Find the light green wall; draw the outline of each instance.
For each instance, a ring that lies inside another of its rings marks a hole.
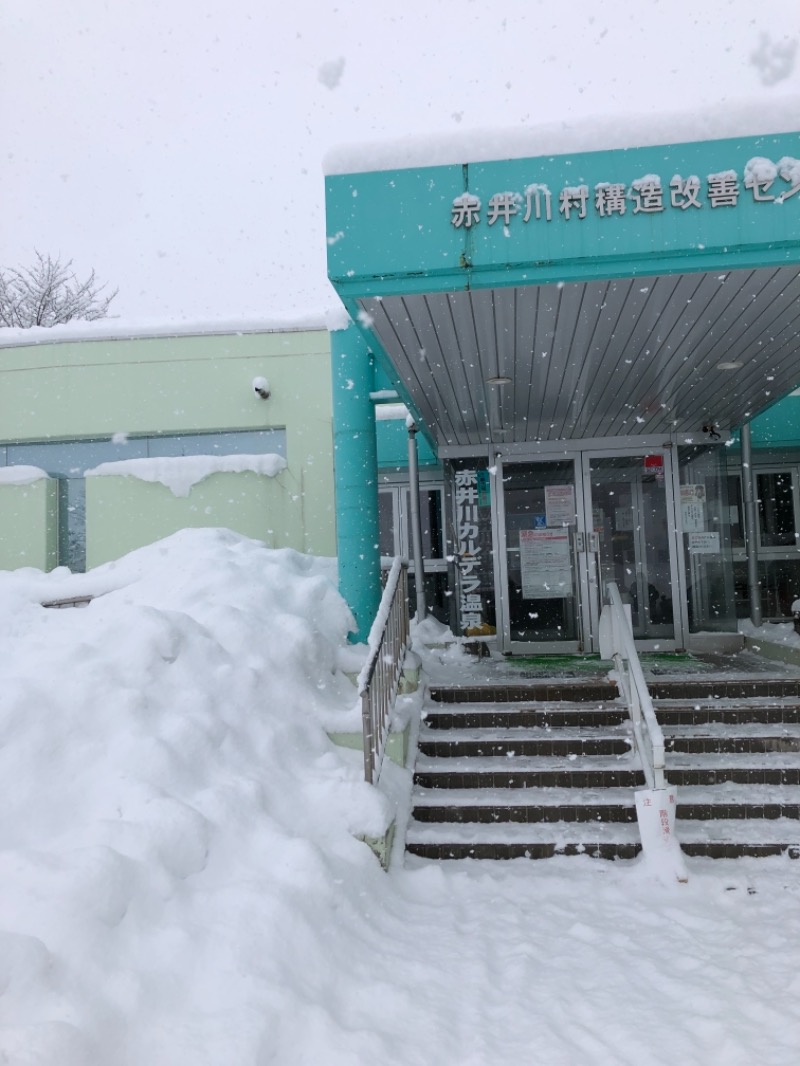
[[[303,512],[301,499],[292,475],[285,471],[274,479],[251,472],[213,474],[193,487],[188,497],[176,497],[163,484],[146,482],[130,476],[91,476],[86,479],[87,568],[115,559],[130,551],[188,527],[225,527],[264,542],[270,547],[294,547],[303,541]]]
[[[91,340],[0,348],[0,432],[4,441],[29,441],[111,437],[114,433],[149,434],[286,428],[288,471],[278,477],[285,493],[292,495],[292,548],[320,555],[335,555],[335,527],[332,456],[332,409],[329,336],[325,330],[166,337],[126,340]],[[268,378],[273,394],[266,402],[255,395],[251,381],[259,375]],[[137,505],[148,507],[158,503],[158,486],[146,486],[151,492],[138,498]],[[90,534],[95,561],[107,555],[96,534]]]
[[[43,570],[50,570],[56,565],[58,536],[58,486],[55,480],[43,478],[25,485],[0,484],[0,569],[15,569],[19,567],[33,567]]]

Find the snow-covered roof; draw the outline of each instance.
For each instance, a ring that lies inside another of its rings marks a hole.
[[[673,114],[634,114],[625,118],[603,115],[534,126],[474,130],[457,133],[421,137],[405,136],[401,139],[375,143],[342,145],[330,150],[323,161],[326,174],[331,175],[555,155],[662,145],[793,132],[800,128],[800,95],[771,98],[767,107],[763,101],[730,101],[722,105]]]
[[[276,316],[259,319],[186,320],[170,319],[141,323],[134,319],[110,318],[93,321],[75,321],[51,327],[13,328],[0,328],[0,347],[17,347],[42,344],[114,340],[152,339],[183,336],[251,334],[333,330],[345,328],[350,320],[342,306],[296,316]]]

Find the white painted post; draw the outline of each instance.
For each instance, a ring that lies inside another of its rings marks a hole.
[[[674,831],[677,799],[677,791],[673,786],[665,789],[645,789],[635,792],[635,800],[638,824],[645,858],[653,867],[656,872],[675,877],[680,882],[685,883],[689,879],[684,857]]]

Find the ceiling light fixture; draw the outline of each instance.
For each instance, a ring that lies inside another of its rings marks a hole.
[[[716,369],[726,371],[732,371],[740,369],[744,364],[740,361],[722,361],[716,365]]]
[[[502,375],[498,375],[487,379],[486,380],[486,384],[491,385],[504,385],[512,383],[512,378]]]

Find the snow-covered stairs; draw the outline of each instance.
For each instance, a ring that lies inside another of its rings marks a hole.
[[[686,855],[724,858],[786,854],[794,858],[800,857],[800,680],[750,680],[654,682],[650,688],[666,740],[668,781],[679,789],[675,831]]]
[[[608,683],[568,683],[558,684],[433,690],[422,722],[414,780],[413,810],[406,837],[407,853],[429,859],[500,859],[584,854],[608,858],[633,858],[640,848],[632,791],[645,783],[624,708],[616,699],[616,689]]]
[[[640,763],[633,749],[627,712],[610,683],[565,682],[545,684],[433,689],[421,726],[406,849],[409,854],[430,859],[545,857],[582,854],[605,858],[633,858],[641,849],[632,793],[645,785]],[[649,686],[666,740],[668,782],[678,788],[676,833],[686,855],[728,858],[785,854],[800,858],[800,678],[740,680],[656,680]]]

